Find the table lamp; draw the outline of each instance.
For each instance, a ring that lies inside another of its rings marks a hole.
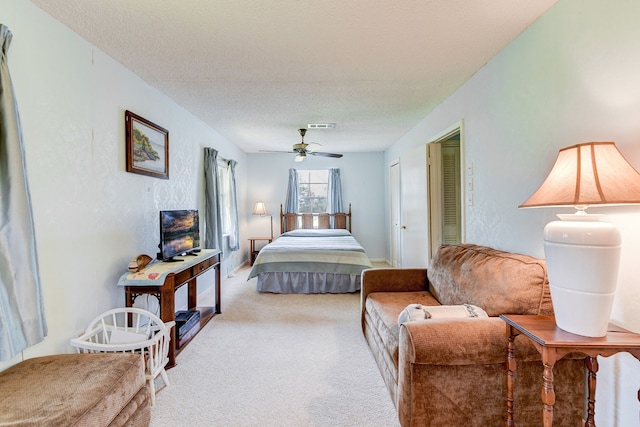
[[[272,215],[268,214],[266,208],[266,206],[264,202],[258,201],[255,205],[252,214],[255,215],[265,216],[269,216],[271,220],[270,234],[270,238],[273,239],[273,219]]]
[[[640,203],[640,175],[625,159],[613,142],[590,142],[567,147],[560,150],[553,168],[541,186],[520,208],[539,207],[574,206],[577,211],[573,214],[556,215],[561,219],[547,224],[544,230],[544,247],[552,300],[557,326],[565,331],[589,337],[601,337],[606,335],[617,283],[621,245],[620,231],[612,224],[603,221],[604,215],[586,214],[588,206],[635,204]]]

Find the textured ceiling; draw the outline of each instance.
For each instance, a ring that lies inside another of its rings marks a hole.
[[[337,123],[334,130],[309,130],[304,141],[321,143],[320,151],[347,152],[384,150],[399,139],[558,0],[551,0],[141,0],[30,0],[184,107],[245,151],[288,150],[300,139],[297,129],[311,123]]]

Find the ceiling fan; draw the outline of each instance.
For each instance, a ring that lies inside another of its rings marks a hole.
[[[260,150],[261,152],[282,153],[293,153],[297,154],[295,158],[295,162],[301,162],[305,159],[308,154],[310,155],[327,157],[340,158],[344,156],[341,154],[322,152],[315,151],[311,145],[321,145],[317,143],[304,143],[304,137],[306,133],[306,129],[298,129],[298,131],[301,136],[301,142],[293,145],[292,151],[278,151]]]

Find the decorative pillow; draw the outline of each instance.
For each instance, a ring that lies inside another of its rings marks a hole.
[[[109,343],[112,344],[127,344],[143,342],[150,338],[146,334],[120,330],[116,329],[111,331]]]
[[[426,306],[419,304],[410,304],[404,309],[403,309],[398,318],[398,326],[405,322],[437,318],[456,318],[479,317],[488,317],[487,313],[484,310],[477,306],[468,304],[455,305]]]

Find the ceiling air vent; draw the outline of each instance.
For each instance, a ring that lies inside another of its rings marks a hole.
[[[336,127],[336,123],[309,123],[307,126],[308,129],[333,129]]]

